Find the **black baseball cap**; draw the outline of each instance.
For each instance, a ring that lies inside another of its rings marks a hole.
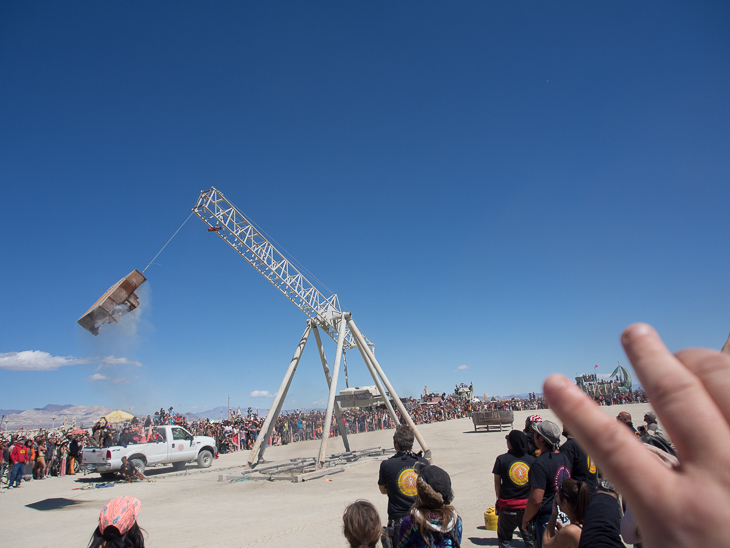
[[[419,477],[433,489],[441,495],[445,504],[449,504],[453,498],[453,494],[450,477],[442,468],[432,465],[428,465],[420,469]]]

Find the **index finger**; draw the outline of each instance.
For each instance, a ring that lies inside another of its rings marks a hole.
[[[629,326],[622,335],[622,344],[653,407],[677,448],[683,462],[696,461],[711,459],[710,455],[724,451],[722,444],[730,433],[727,422],[704,387],[700,379],[694,374],[668,350],[655,330],[647,324],[640,323]],[[697,451],[701,446],[703,451]]]

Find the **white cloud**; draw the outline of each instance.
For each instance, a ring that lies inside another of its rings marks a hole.
[[[57,356],[53,356],[46,352],[30,350],[18,352],[0,353],[0,369],[19,371],[47,371],[56,370],[61,367],[85,363],[85,361],[71,356],[65,357]]]
[[[139,367],[143,366],[140,362],[128,360],[127,358],[119,358],[112,356],[106,356],[108,357],[97,358],[93,361],[98,361],[101,363],[97,369],[106,368],[121,365],[131,365]]]
[[[121,365],[130,365],[141,367],[142,363],[124,358],[119,358],[112,356],[101,357],[79,358],[72,356],[54,356],[46,352],[35,350],[26,350],[28,351],[0,353],[0,369],[16,371],[52,371],[64,366],[69,366],[83,364],[99,363],[97,370],[103,368]]]
[[[466,365],[460,365],[453,371],[460,371],[469,369],[470,368]]]
[[[104,381],[111,380],[111,382],[116,384],[121,383],[129,383],[128,378],[122,376],[111,379],[108,376],[97,373],[87,378],[91,381]]]
[[[253,390],[249,395],[250,397],[259,398],[272,398],[276,395],[272,394],[265,390]]]

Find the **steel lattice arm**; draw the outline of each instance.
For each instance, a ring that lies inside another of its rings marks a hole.
[[[338,335],[339,322],[344,321],[338,297],[335,293],[328,299],[312,284],[256,229],[246,217],[215,188],[202,191],[194,208],[193,212],[210,227],[216,229],[217,234],[252,265],[259,272],[336,342]],[[348,328],[346,326],[344,349],[355,348],[356,344]]]

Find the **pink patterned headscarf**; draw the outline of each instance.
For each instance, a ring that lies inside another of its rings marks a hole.
[[[133,526],[136,521],[137,516],[141,508],[141,503],[137,498],[126,496],[113,499],[105,505],[100,514],[99,519],[99,531],[103,534],[106,526],[113,526],[123,535]]]

